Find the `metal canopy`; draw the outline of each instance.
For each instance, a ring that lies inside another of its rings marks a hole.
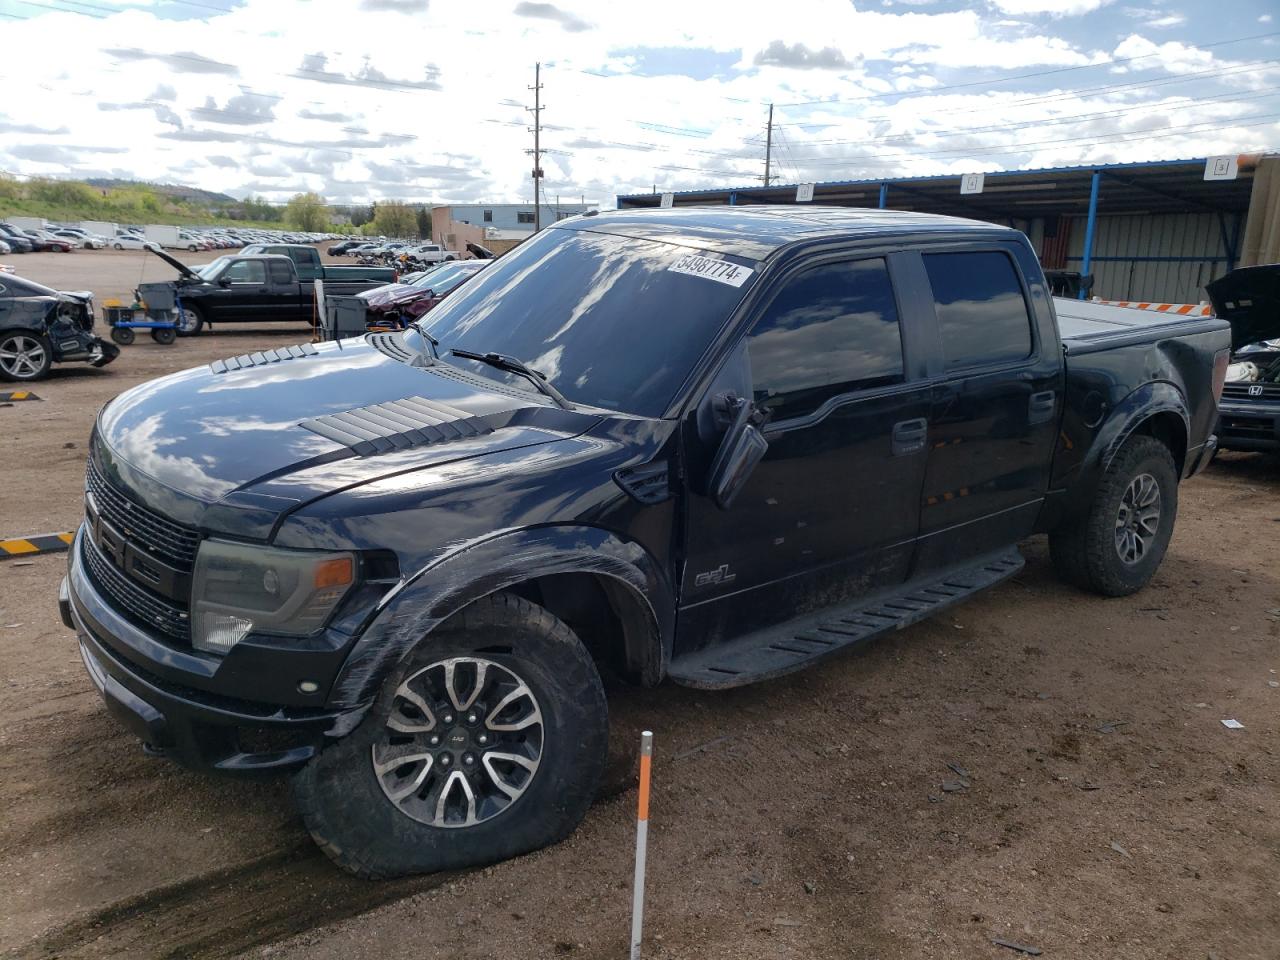
[[[1049,216],[1085,216],[1089,212],[1093,173],[1101,173],[1099,184],[1101,205],[1106,214],[1246,213],[1249,207],[1255,165],[1241,157],[1237,179],[1205,181],[1206,158],[986,173],[982,193],[960,195],[961,175],[824,182],[815,185],[812,203],[915,210],[1001,222]],[[769,187],[723,188],[676,192],[673,199],[676,206],[715,204],[783,204],[796,202],[796,184]],[[655,207],[660,204],[660,194],[618,195],[618,208]]]

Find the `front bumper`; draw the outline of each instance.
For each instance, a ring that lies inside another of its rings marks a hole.
[[[157,662],[153,671],[145,666],[156,644],[109,607],[88,576],[80,560],[81,531],[71,547],[68,574],[60,586],[59,608],[63,623],[75,631],[86,670],[112,715],[139,738],[149,753],[166,756],[191,769],[242,776],[266,775],[296,769],[315,755],[328,733],[351,730],[364,711],[282,706],[227,697],[183,685],[158,675],[166,666]]]
[[[1280,404],[1263,402],[1244,404],[1224,403],[1220,405],[1217,429],[1220,447],[1224,449],[1247,451],[1280,451]]]

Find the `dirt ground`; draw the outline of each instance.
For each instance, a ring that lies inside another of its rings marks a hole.
[[[554,848],[469,874],[366,884],[337,873],[308,842],[284,784],[209,780],[148,757],[106,714],[55,611],[62,555],[0,562],[0,954],[17,957],[506,958],[626,956],[635,800],[630,757],[642,727],[656,733],[645,954],[654,958],[912,958],[1017,958],[995,939],[1036,947],[1053,958],[1274,960],[1280,953],[1280,674],[1280,460],[1229,453],[1182,489],[1179,523],[1168,558],[1152,586],[1132,599],[1100,600],[1056,583],[1042,541],[1026,543],[1027,570],[968,605],[803,674],[732,692],[612,690],[612,762],[604,794],[573,838]],[[113,394],[156,375],[231,354],[305,339],[305,331],[243,327],[161,347],[143,338],[103,371],[68,365],[34,388],[44,400],[0,409],[6,483],[0,486],[0,537],[72,529],[79,519],[85,442],[96,410]],[[23,274],[58,287],[122,295],[136,283],[139,253],[13,257]]]

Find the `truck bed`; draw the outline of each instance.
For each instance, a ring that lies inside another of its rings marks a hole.
[[[1054,305],[1062,341],[1068,355],[1095,351],[1125,344],[1146,342],[1193,333],[1227,328],[1227,322],[1216,317],[1179,315],[1056,297]]]
[[[1149,342],[1187,334],[1228,328],[1227,322],[1213,316],[1178,315],[1071,299],[1054,297],[1054,305],[1064,349],[1069,354],[1078,354],[1125,344]]]

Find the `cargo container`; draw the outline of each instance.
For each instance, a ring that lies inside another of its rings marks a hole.
[[[120,229],[118,224],[110,222],[86,220],[79,223],[79,229],[80,229],[92,235],[97,235],[109,239],[115,237]]]
[[[48,222],[45,218],[17,216],[9,217],[7,221],[20,230],[41,230],[48,229]]]

